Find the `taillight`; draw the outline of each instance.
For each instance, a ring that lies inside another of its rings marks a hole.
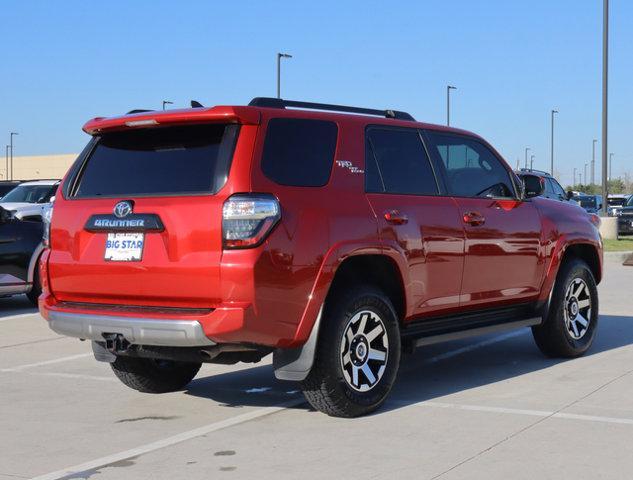
[[[274,196],[266,194],[237,194],[228,198],[223,205],[223,240],[224,248],[231,249],[256,247],[261,244],[281,217],[281,209],[278,201]]]
[[[43,209],[42,215],[43,225],[43,235],[42,242],[45,247],[50,247],[50,233],[51,223],[53,211],[53,203],[46,205]]]

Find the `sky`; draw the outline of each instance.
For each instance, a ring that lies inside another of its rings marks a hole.
[[[80,128],[91,117],[118,115],[134,108],[161,108],[163,100],[174,101],[174,107],[187,107],[192,98],[206,105],[246,104],[255,96],[276,96],[276,52],[287,52],[294,56],[282,63],[282,98],[404,110],[422,122],[446,123],[446,84],[458,87],[451,94],[451,125],[479,133],[494,145],[512,166],[524,162],[526,146],[535,157],[534,168],[550,170],[550,110],[559,110],[555,123],[555,170],[564,185],[571,183],[574,166],[580,173],[591,160],[593,138],[598,139],[596,177],[600,178],[602,26],[602,0],[542,0],[362,1],[176,1],[150,0],[94,2],[62,0],[3,0],[0,36],[0,146],[16,130],[14,155],[37,155],[79,152],[89,139]],[[609,150],[614,153],[613,177],[633,172],[633,1],[611,0]]]

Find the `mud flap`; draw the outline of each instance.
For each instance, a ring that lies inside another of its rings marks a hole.
[[[273,365],[275,376],[278,380],[299,381],[303,381],[308,375],[314,362],[323,305],[319,312],[311,333],[307,341],[303,346],[293,349],[278,349],[273,352]]]

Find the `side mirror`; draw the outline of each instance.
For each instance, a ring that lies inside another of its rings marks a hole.
[[[524,198],[531,198],[536,197],[542,195],[545,189],[544,181],[540,176],[526,174],[521,176],[524,188]]]
[[[566,199],[568,200],[572,200],[574,196],[573,191],[569,190],[566,193]]]
[[[11,212],[2,207],[0,207],[0,224],[5,224],[10,222],[13,218],[13,216]]]

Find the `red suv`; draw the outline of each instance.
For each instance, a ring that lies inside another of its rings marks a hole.
[[[404,112],[256,98],[247,106],[222,106],[169,111],[141,111],[114,118],[95,118],[83,128],[93,138],[65,177],[57,195],[41,267],[43,293],[38,302],[42,314],[55,332],[92,341],[96,359],[109,362],[119,380],[142,392],[160,393],[182,389],[194,378],[202,363],[256,362],[272,352],[276,378],[299,382],[310,405],[332,416],[358,416],[381,406],[395,381],[402,351],[437,342],[520,327],[531,327],[538,347],[547,355],[573,357],[583,354],[592,344],[598,321],[597,283],[601,280],[602,246],[596,219],[577,206],[540,197],[544,187],[538,177],[525,175],[521,181],[496,151],[482,138],[466,131],[420,123]]]

